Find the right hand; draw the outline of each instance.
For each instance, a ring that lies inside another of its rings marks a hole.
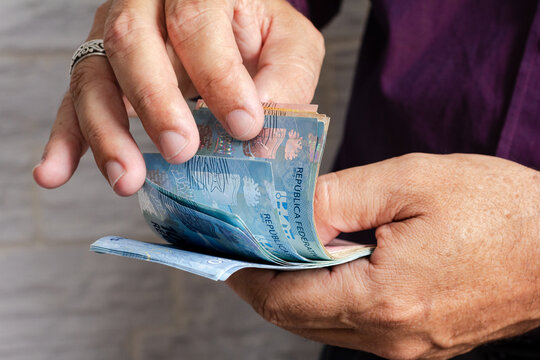
[[[320,241],[326,244],[341,233],[376,229],[377,246],[371,256],[333,267],[298,271],[275,271],[259,269],[243,269],[233,274],[226,282],[265,319],[291,332],[322,343],[366,351],[391,359],[446,359],[468,351],[483,343],[522,334],[540,326],[540,173],[510,161],[494,157],[470,154],[435,155],[423,154],[411,154],[324,175],[318,178],[314,201],[314,216]]]
[[[73,71],[69,91],[62,102],[41,162],[34,169],[34,179],[42,187],[53,188],[63,185],[71,177],[88,146],[92,149],[97,165],[118,195],[127,196],[136,192],[144,183],[145,167],[143,158],[129,131],[128,114],[137,113],[146,131],[163,156],[171,163],[181,163],[191,158],[199,147],[198,129],[184,99],[200,94],[218,119],[233,137],[243,140],[251,139],[260,132],[263,122],[262,101],[310,103],[316,86],[324,54],[324,43],[321,35],[309,21],[284,0],[109,0],[98,9],[88,40],[104,38],[107,57],[92,56],[81,61]]]

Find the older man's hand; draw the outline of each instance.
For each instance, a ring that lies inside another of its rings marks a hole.
[[[420,358],[445,358],[465,352],[484,342],[519,334],[540,325],[540,176],[538,172],[499,158],[473,155],[434,156],[413,154],[362,167],[354,168],[320,177],[317,184],[315,210],[318,232],[325,243],[341,233],[376,228],[377,247],[370,259],[363,259],[332,268],[292,272],[276,272],[260,270],[242,270],[228,279],[228,284],[268,321],[307,338],[329,344],[371,352],[386,357],[399,359]]]
[[[142,186],[145,176],[145,168],[142,156],[128,129],[128,112],[133,109],[140,118],[146,131],[164,157],[171,163],[180,163],[192,157],[199,146],[199,134],[185,99],[200,94],[213,112],[232,136],[244,140],[252,138],[260,132],[263,122],[262,101],[310,103],[316,86],[324,54],[324,43],[321,35],[308,20],[284,0],[110,0],[100,7],[88,39],[103,39],[108,58],[92,57],[80,61],[72,74],[70,90],[62,103],[41,163],[34,170],[35,181],[42,186],[50,189],[64,184],[76,169],[79,159],[89,145],[100,170],[119,195],[131,195]]]

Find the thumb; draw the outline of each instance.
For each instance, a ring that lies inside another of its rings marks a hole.
[[[406,207],[409,197],[404,193],[403,178],[398,162],[398,158],[364,166],[352,168],[320,176],[317,181],[314,199],[314,218],[319,237],[325,245],[342,232],[355,232],[375,228],[381,225],[412,216]]]

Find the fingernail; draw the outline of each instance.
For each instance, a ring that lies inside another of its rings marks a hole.
[[[43,156],[38,163],[33,167],[32,172],[32,173],[36,172],[34,171],[43,164],[45,159]]]
[[[111,187],[114,189],[114,188],[116,184],[122,177],[126,172],[126,171],[122,165],[116,161],[112,160],[106,163],[105,167],[108,179]]]
[[[254,118],[247,112],[243,110],[234,110],[227,115],[225,119],[227,123],[232,135],[237,138],[241,138],[250,132],[255,123]]]
[[[185,148],[189,141],[182,135],[176,132],[172,131],[165,131],[160,134],[159,140],[160,148],[162,154],[167,161],[175,157]]]

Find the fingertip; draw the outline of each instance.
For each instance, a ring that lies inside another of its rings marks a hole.
[[[32,175],[34,180],[39,186],[44,188],[49,189],[56,187],[57,186],[50,186],[53,185],[47,175],[49,175],[47,173],[43,171],[42,162],[41,160],[32,170]]]
[[[192,127],[189,132],[171,131],[169,130],[163,131],[159,137],[158,142],[160,146],[160,151],[165,160],[172,164],[178,164],[186,162],[196,154],[199,146],[199,135],[196,127]]]
[[[260,105],[250,112],[242,109],[235,109],[225,116],[225,121],[232,136],[239,140],[243,140],[244,141],[252,139],[258,135],[262,129],[264,121],[264,115],[262,107]]]
[[[49,159],[47,160],[43,159],[32,170],[33,177],[36,183],[40,186],[47,189],[53,189],[61,186],[67,182],[71,177],[74,171],[74,167],[62,163],[54,159]]]
[[[199,144],[198,140],[194,140],[194,141],[189,143],[184,150],[183,150],[178,154],[175,156],[171,158],[166,159],[169,163],[174,164],[180,164],[185,162],[189,160],[194,156],[195,156],[198,149],[198,144]]]
[[[130,196],[134,194],[143,186],[146,175],[146,169],[144,160],[140,153],[130,154],[122,161],[112,159],[106,162],[105,167],[104,165],[105,174],[110,185],[117,195],[124,197]]]
[[[114,183],[113,189],[117,195],[124,197],[130,196],[134,194],[143,186],[145,179],[145,175],[135,174],[128,174],[127,172],[123,175]]]

